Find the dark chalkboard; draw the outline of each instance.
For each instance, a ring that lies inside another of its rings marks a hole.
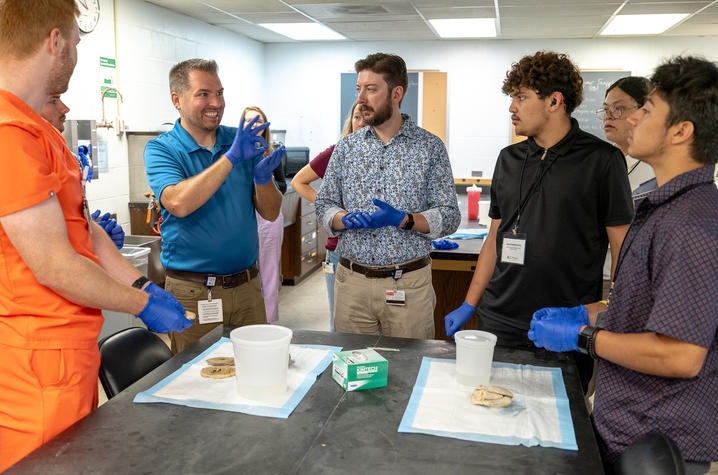
[[[356,85],[358,73],[341,73],[341,97],[339,131],[341,132],[344,122],[349,112],[357,97]],[[418,123],[418,72],[408,72],[408,87],[400,109],[401,112],[409,115],[413,121]]]
[[[583,88],[583,101],[581,105],[573,111],[572,116],[577,119],[580,125],[581,129],[605,140],[602,121],[594,112],[603,107],[606,91],[609,86],[622,77],[630,76],[630,71],[581,71],[584,83]]]

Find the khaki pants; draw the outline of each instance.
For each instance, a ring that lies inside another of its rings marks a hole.
[[[434,310],[436,299],[431,280],[431,265],[406,273],[396,281],[391,277],[383,278],[368,278],[358,272],[354,272],[340,264],[336,266],[335,283],[335,304],[334,308],[335,332],[369,334],[377,335],[382,334],[386,336],[429,339],[434,339]],[[405,291],[406,306],[386,305],[385,291],[394,289]]]
[[[226,289],[221,286],[212,287],[212,299],[222,299],[223,321],[224,325],[238,326],[267,323],[264,303],[261,291],[259,278],[255,277],[248,282],[236,287]],[[173,278],[168,276],[165,283],[165,289],[173,295],[187,310],[197,313],[197,301],[208,299],[208,288],[200,283]],[[221,323],[214,323],[200,324],[198,315],[193,322],[192,326],[180,332],[170,332],[171,350],[175,354],[180,352]]]

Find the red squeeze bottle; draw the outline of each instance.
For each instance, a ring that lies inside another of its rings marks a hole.
[[[478,220],[479,216],[479,202],[482,189],[473,185],[467,189],[468,209],[468,220]]]

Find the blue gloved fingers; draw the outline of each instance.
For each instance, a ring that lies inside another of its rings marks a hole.
[[[192,325],[192,320],[186,318],[184,309],[181,311],[177,308],[176,303],[166,298],[158,297],[154,295],[150,295],[147,303],[141,312],[137,315],[152,332],[165,333],[175,331],[180,331]]]
[[[237,130],[232,144],[225,155],[235,167],[240,161],[253,160],[267,150],[268,146],[266,140],[258,135],[270,124],[268,123],[263,124],[253,129],[252,128],[260,116],[256,116],[245,125],[244,117],[241,118],[239,126]]]
[[[274,171],[281,162],[281,160],[285,153],[285,146],[281,146],[273,152],[269,156],[264,158],[255,166],[254,173],[254,182],[258,185],[263,185],[270,182],[272,179]]]
[[[456,332],[472,317],[475,311],[475,307],[464,301],[461,306],[456,309],[445,316],[445,329],[448,336],[453,337]]]
[[[94,211],[90,216],[93,221],[97,221],[99,216],[101,212],[102,211],[98,209]]]
[[[379,208],[384,209],[395,209],[392,207],[387,203],[381,200],[375,198],[374,200],[373,198],[373,204]]]
[[[356,223],[358,223],[358,227],[365,228],[366,228],[370,227],[371,223],[371,217],[368,213],[364,212],[356,212],[353,218]]]
[[[245,119],[246,118],[242,117],[240,123],[239,128],[245,132],[251,133],[257,135],[267,128],[271,123],[267,122],[255,127],[255,123],[260,119],[260,115],[255,115],[250,121],[245,124]]]
[[[536,320],[533,328],[529,337],[538,346],[553,351],[561,352],[566,351],[572,351],[577,349],[578,334],[582,324],[571,320],[567,318],[555,317],[557,318],[547,318],[540,320]]]
[[[573,320],[584,325],[589,325],[589,317],[587,308],[583,304],[575,307],[568,309],[571,313]]]
[[[109,235],[117,225],[116,220],[114,219],[108,219],[110,220],[102,221],[98,222],[99,226],[100,225]]]
[[[533,313],[532,319],[532,323],[536,320],[540,320],[549,316],[551,312],[550,312],[553,308],[545,307]]]
[[[181,304],[173,295],[161,287],[150,281],[148,285],[142,290],[147,293],[156,297],[162,298],[167,300],[173,303],[175,307],[179,312],[184,313],[185,311],[184,307]]]
[[[398,210],[382,200],[374,199],[373,202],[377,208],[371,215],[371,228],[378,228],[386,226],[394,226],[398,227],[401,223],[405,216],[406,212]]]

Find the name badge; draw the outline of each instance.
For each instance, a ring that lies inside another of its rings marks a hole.
[[[327,274],[334,274],[335,272],[334,265],[333,263],[324,261],[322,264],[323,268],[323,272]]]
[[[199,322],[200,324],[215,323],[221,323],[223,319],[222,299],[213,299],[211,300],[204,300],[198,301],[198,308]]]
[[[406,304],[405,291],[401,290],[385,290],[386,305],[405,306]]]
[[[525,252],[527,239],[525,234],[520,234],[506,233],[503,238],[501,258],[501,262],[519,265],[524,265]]]

